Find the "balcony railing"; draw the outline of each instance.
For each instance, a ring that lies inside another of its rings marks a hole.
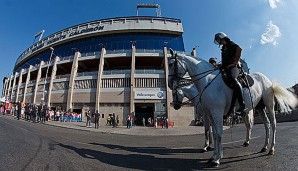
[[[160,70],[148,69],[141,69],[143,70],[137,69],[139,70],[135,70],[135,74],[164,74],[164,70]]]
[[[56,75],[55,78],[56,79],[69,78],[70,76],[70,74],[66,74],[64,75]]]
[[[107,75],[120,74],[130,74],[131,72],[131,70],[105,70],[107,71],[103,71],[103,75]]]
[[[137,69],[136,71],[135,69],[135,74],[164,74],[164,70],[147,69],[146,69]],[[130,74],[131,72],[131,70],[105,70],[107,71],[103,71],[103,75],[107,75],[120,74]]]
[[[161,49],[136,49],[136,53],[163,53],[163,50]]]
[[[81,73],[77,73],[77,77],[86,76],[97,76],[98,74],[98,72],[79,72]]]
[[[132,53],[132,49],[119,49],[115,50],[108,50],[107,49],[106,54],[112,54],[125,53]]]

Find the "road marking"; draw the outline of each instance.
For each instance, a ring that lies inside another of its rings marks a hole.
[[[229,142],[222,143],[223,145],[226,144],[231,144],[239,142],[242,142],[246,140],[247,139],[243,139],[241,140],[240,140]],[[254,137],[249,140],[255,139],[261,137],[259,136],[255,137]]]

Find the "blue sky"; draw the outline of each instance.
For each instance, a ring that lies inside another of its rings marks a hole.
[[[218,32],[224,32],[235,42],[241,46],[243,50],[242,56],[247,62],[251,72],[261,72],[266,75],[269,79],[278,81],[286,87],[292,87],[298,80],[297,71],[298,57],[297,59],[298,27],[298,0],[226,0],[222,1],[218,0],[187,0],[183,1],[179,0],[90,0],[53,0],[49,1],[43,0],[0,0],[0,7],[0,76],[1,80],[0,89],[2,92],[2,78],[11,73],[16,60],[21,53],[32,44],[35,34],[45,28],[45,33],[44,37],[62,29],[81,23],[100,19],[125,16],[134,16],[136,13],[136,4],[141,3],[157,3],[161,5],[161,15],[164,17],[178,18],[182,20],[184,31],[183,35],[186,51],[190,51],[193,47],[198,46],[197,51],[198,56],[206,60],[212,57],[216,57],[220,60],[220,49],[213,42],[214,34]],[[138,15],[155,15],[155,11],[151,9],[141,9]]]

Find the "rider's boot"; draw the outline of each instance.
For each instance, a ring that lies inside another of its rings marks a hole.
[[[245,108],[245,103],[243,99],[242,88],[242,87],[239,83],[237,84],[236,85],[234,90],[237,96],[238,101],[240,108],[236,111],[236,115],[243,116],[247,113],[246,112],[247,108]]]

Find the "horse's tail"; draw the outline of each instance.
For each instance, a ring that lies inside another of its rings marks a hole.
[[[289,113],[291,110],[292,109],[296,108],[298,104],[298,100],[296,96],[292,93],[276,82],[274,81],[272,81],[272,88],[275,98],[278,103],[280,111],[280,112],[284,112]]]

